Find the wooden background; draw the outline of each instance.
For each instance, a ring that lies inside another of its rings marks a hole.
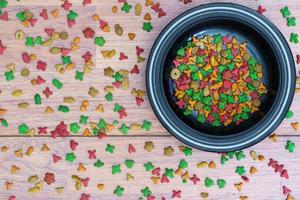
[[[130,76],[130,88],[125,91],[120,90],[114,93],[114,102],[108,102],[104,100],[104,86],[112,83],[112,79],[104,77],[103,69],[108,66],[118,69],[131,69],[136,62],[135,45],[141,46],[146,51],[141,55],[146,58],[155,39],[166,24],[176,16],[188,9],[201,4],[218,1],[195,0],[187,6],[176,0],[160,1],[162,8],[167,12],[167,16],[160,18],[148,7],[144,6],[144,1],[129,1],[130,4],[141,3],[143,7],[143,14],[139,17],[134,16],[134,10],[127,14],[120,11],[121,5],[117,1],[103,0],[94,0],[92,5],[81,7],[82,1],[78,0],[72,0],[73,5],[72,9],[79,13],[76,25],[70,29],[66,26],[66,12],[59,7],[61,1],[45,1],[23,0],[19,1],[9,1],[9,5],[6,9],[9,13],[11,20],[7,22],[0,21],[0,38],[7,48],[4,55],[0,56],[0,65],[3,75],[7,64],[14,62],[16,66],[15,80],[11,82],[6,82],[4,76],[0,75],[0,107],[9,110],[4,116],[11,125],[7,128],[0,128],[0,146],[6,146],[10,149],[5,153],[0,153],[0,199],[7,199],[9,195],[15,194],[18,199],[79,199],[80,194],[84,192],[92,194],[91,199],[118,199],[111,194],[116,185],[122,185],[125,189],[124,195],[121,199],[138,199],[142,188],[149,186],[157,199],[163,196],[170,200],[173,189],[182,189],[182,199],[200,199],[200,192],[209,192],[209,199],[239,199],[239,196],[247,196],[251,199],[272,200],[286,199],[282,193],[282,186],[285,185],[292,189],[292,194],[296,199],[300,198],[300,172],[299,168],[300,160],[299,151],[300,135],[291,128],[290,123],[299,121],[299,105],[300,95],[296,94],[291,108],[294,112],[294,117],[283,122],[276,132],[279,137],[278,142],[274,143],[268,139],[246,150],[247,158],[242,161],[231,161],[227,164],[221,166],[217,154],[193,150],[193,156],[185,158],[189,163],[190,170],[201,177],[201,185],[182,184],[180,179],[172,180],[170,184],[161,185],[155,185],[150,181],[151,174],[144,171],[142,164],[150,160],[155,166],[176,168],[180,160],[184,157],[177,147],[182,144],[172,137],[160,124],[152,111],[147,98],[141,107],[136,106],[134,99],[130,94],[132,88],[145,89],[145,74],[146,62],[139,64],[141,74]],[[111,122],[119,116],[112,111],[114,103],[120,104],[126,108],[128,116],[124,121],[129,124],[136,122],[141,123],[144,119],[151,120],[153,127],[150,132],[140,131],[135,132],[131,131],[127,136],[123,135],[116,130],[112,131],[107,139],[100,141],[96,137],[85,138],[78,135],[71,135],[80,144],[76,151],[77,161],[73,164],[64,163],[52,164],[51,153],[63,155],[70,151],[69,142],[71,138],[54,140],[47,136],[37,136],[30,138],[18,135],[17,128],[23,122],[34,128],[41,126],[47,126],[50,131],[63,119],[67,124],[78,121],[81,114],[79,110],[80,102],[87,98],[90,102],[90,107],[85,114],[89,116],[91,121],[98,121],[101,117]],[[59,76],[54,67],[61,59],[57,56],[50,55],[46,47],[25,48],[24,41],[16,41],[13,33],[21,28],[27,35],[47,37],[43,28],[54,28],[58,31],[68,31],[70,35],[69,39],[63,42],[59,41],[55,44],[68,46],[74,37],[81,36],[80,49],[72,55],[72,59],[76,62],[76,69]],[[293,0],[260,1],[244,0],[228,2],[239,3],[255,9],[260,5],[266,8],[265,15],[276,24],[288,40],[291,32],[300,33],[300,14],[299,10],[300,2]],[[38,174],[41,179],[46,172],[53,172],[56,176],[56,183],[50,186],[45,185],[42,191],[36,194],[28,194],[27,189],[33,185],[26,182],[29,175]],[[52,78],[59,78],[64,84],[63,90],[55,90],[51,98],[43,100],[42,105],[36,106],[33,102],[33,95],[51,84]],[[245,184],[243,192],[238,192],[232,185],[242,180],[234,173],[236,165],[244,165],[248,171],[251,166],[258,167],[257,175],[249,176],[250,183]],[[75,70],[83,70],[83,60],[80,56],[88,50],[93,54],[93,60],[96,65],[92,73],[85,75],[85,80],[81,82],[74,80]],[[122,163],[129,157],[136,161],[136,167],[129,172],[135,176],[134,182],[127,182],[125,166],[122,174],[112,176],[110,170],[111,164]],[[78,175],[85,177],[91,177],[90,186],[80,191],[76,191],[70,175],[77,174],[78,161],[84,162],[88,168],[87,172]],[[34,28],[24,28],[15,18],[15,13],[25,9],[29,9],[40,19]],[[24,51],[37,54],[38,58],[48,63],[47,71],[43,72],[37,71],[35,67],[29,64],[25,65],[20,56]],[[71,113],[63,113],[43,114],[44,108],[50,104],[56,111],[59,104],[63,104],[64,96],[73,96],[77,101],[70,105]],[[101,48],[96,48],[92,40],[83,38],[81,31],[87,27],[91,27],[97,30],[96,36],[104,36],[107,44]],[[287,180],[283,179],[271,169],[267,167],[268,158],[273,158],[284,164],[288,170],[291,177]],[[100,50],[115,49],[119,52],[125,52],[129,59],[120,63],[117,56],[112,60],[103,59]],[[208,189],[204,186],[203,181],[206,176],[214,178],[224,178],[228,183],[225,189],[220,190],[216,186]],[[98,171],[87,158],[88,149],[97,149],[97,154],[106,164],[104,168]],[[285,6],[289,6],[292,14],[299,21],[296,27],[287,27],[286,20],[281,17],[280,9]],[[59,8],[61,16],[58,20],[51,17],[45,23],[37,14],[44,8],[50,10]],[[100,32],[98,23],[91,20],[91,16],[95,13],[108,22],[111,28],[111,33]],[[143,16],[146,12],[150,12],[152,16],[153,31],[149,33],[142,30]],[[19,158],[13,155],[15,151],[21,148],[25,151],[29,146],[33,146],[36,150],[31,157]],[[214,160],[217,164],[217,169],[197,169],[196,162]],[[47,81],[43,87],[31,87],[30,80],[41,74]],[[253,161],[249,155],[250,150],[254,150],[266,157],[265,162]],[[163,148],[169,145],[173,146],[176,154],[172,157],[163,157]],[[296,152],[288,153],[284,148],[288,138],[296,144]],[[120,37],[113,33],[113,26],[118,23],[124,28],[124,35]],[[106,143],[114,144],[117,148],[116,154],[111,155],[105,152]],[[155,149],[151,152],[146,152],[143,148],[145,141],[154,141]],[[88,89],[92,86],[100,90],[100,95],[92,99],[88,94]],[[19,72],[25,66],[31,69],[31,75],[27,78],[21,77]],[[21,101],[26,101],[31,104],[28,110],[19,110],[17,106]],[[137,153],[131,155],[126,152],[129,142],[137,147]],[[24,95],[20,97],[12,97],[11,92],[16,89],[23,89]],[[10,167],[14,164],[22,168],[18,174],[10,174]],[[105,113],[100,113],[95,111],[96,106],[100,103],[104,103]],[[295,57],[300,52],[299,45],[291,44],[291,48]],[[54,187],[65,186],[65,192],[61,195],[56,194]],[[14,182],[13,190],[6,190],[4,185],[6,181]],[[137,33],[134,41],[128,41],[127,32]],[[41,144],[47,144],[51,152],[40,152]],[[99,191],[96,187],[96,183],[105,183],[105,190]],[[119,6],[119,13],[113,14],[110,10],[113,5]]]

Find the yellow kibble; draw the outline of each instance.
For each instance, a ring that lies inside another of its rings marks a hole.
[[[48,146],[46,145],[48,144],[43,144],[41,150],[42,152],[46,152],[50,150]]]
[[[86,170],[86,169],[83,163],[79,163],[79,165],[77,169],[78,172],[85,172]]]
[[[25,38],[25,34],[24,31],[20,30],[19,30],[15,32],[15,38],[18,40],[23,40]]]
[[[80,37],[75,37],[73,40],[73,42],[77,44],[80,43]]]
[[[64,187],[59,187],[55,188],[55,189],[57,193],[58,194],[62,194],[64,191]]]
[[[73,97],[64,97],[64,100],[63,98],[64,103],[74,103],[75,102],[75,98]]]
[[[35,134],[35,130],[36,129],[32,128],[26,133],[30,136],[33,137]]]
[[[6,181],[5,184],[6,191],[7,190],[11,190],[12,189],[14,185],[13,182]]]
[[[50,37],[50,39],[43,41],[42,44],[44,46],[50,46],[53,42],[53,41]]]
[[[100,183],[96,185],[98,186],[97,187],[99,190],[103,190],[105,186],[103,186],[105,185]]]
[[[37,175],[33,175],[29,177],[28,177],[27,181],[30,183],[34,183],[38,180],[38,176]]]
[[[71,45],[71,51],[75,51],[80,48],[78,47],[80,46],[76,45],[78,44],[73,42]]]
[[[103,104],[99,104],[96,108],[96,111],[99,112],[104,112],[104,108]]]
[[[127,173],[126,178],[127,181],[131,181],[134,180],[134,176],[130,175],[132,174]]]
[[[31,193],[36,193],[40,191],[40,188],[38,187],[31,187],[33,188],[29,188],[28,192]]]
[[[251,152],[250,150],[250,156],[251,156],[253,160],[257,160],[257,153],[256,152],[252,150]]]
[[[133,130],[141,130],[142,128],[140,124],[134,123],[130,125],[130,129]]]
[[[6,68],[10,71],[16,72],[15,71],[15,67],[16,67],[15,63],[12,63],[7,65],[6,64]]]
[[[12,93],[12,96],[17,97],[24,95],[23,94],[23,93],[22,89],[16,89],[18,90],[14,90]]]
[[[11,168],[11,173],[14,174],[15,174],[20,171],[20,168],[15,165],[12,165]]]
[[[199,163],[197,163],[197,167],[199,168],[203,168],[208,166],[208,162],[204,161],[203,161]]]
[[[105,86],[104,89],[104,91],[108,93],[108,92],[112,92],[116,89],[112,86]]]
[[[179,176],[183,175],[182,174],[182,169],[181,168],[177,168],[179,169],[175,170],[175,174]]]
[[[56,40],[60,39],[59,32],[55,32],[51,34],[50,39],[52,40]]]
[[[22,151],[24,150],[21,149],[19,149],[15,151],[15,156],[18,156],[16,157],[22,158],[23,156],[23,152]]]
[[[76,190],[80,190],[82,188],[82,184],[81,181],[76,181],[75,184],[75,188]]]
[[[44,113],[48,113],[46,114],[50,113],[54,113],[54,111],[51,107],[47,106],[44,112]]]
[[[1,148],[1,152],[6,152],[8,149],[8,147],[6,146],[2,146]]]
[[[25,153],[27,156],[31,156],[31,155],[34,151],[34,147],[30,146],[31,147],[28,147]]]
[[[30,53],[30,59],[31,61],[35,61],[37,58],[37,56],[36,55],[32,53],[31,55]]]
[[[18,104],[18,108],[23,109],[27,109],[29,107],[29,103],[26,102],[22,102]]]
[[[243,183],[244,182],[242,182],[234,184],[234,186],[239,192],[242,191]]]
[[[43,183],[44,182],[40,181],[36,183],[35,186],[36,187],[40,189],[40,191],[43,187]]]

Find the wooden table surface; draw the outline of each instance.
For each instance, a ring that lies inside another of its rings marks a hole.
[[[286,199],[281,187],[286,186],[292,190],[291,195],[296,199],[300,198],[300,150],[300,134],[291,127],[291,122],[299,122],[299,105],[300,95],[296,93],[291,109],[294,113],[293,118],[284,120],[276,132],[278,139],[276,143],[268,139],[243,151],[247,157],[240,161],[233,159],[221,166],[219,154],[205,152],[194,149],[192,156],[186,156],[177,148],[183,144],[171,136],[161,125],[155,116],[146,97],[142,106],[137,106],[130,92],[132,88],[145,90],[145,75],[146,61],[138,64],[140,71],[139,75],[129,75],[130,83],[129,90],[115,90],[113,102],[105,101],[103,87],[112,84],[112,79],[104,76],[104,68],[110,66],[115,70],[122,69],[130,70],[136,63],[136,45],[146,50],[141,55],[146,58],[155,39],[166,24],[179,14],[197,5],[219,1],[196,0],[186,5],[176,0],[157,0],[168,15],[161,18],[149,7],[145,7],[145,1],[127,0],[132,6],[140,3],[143,7],[142,16],[135,16],[133,8],[129,14],[121,11],[122,4],[112,0],[93,0],[91,5],[82,6],[82,0],[72,0],[72,9],[79,14],[75,25],[71,28],[67,27],[66,18],[67,13],[60,6],[64,1],[8,0],[8,7],[2,10],[8,12],[9,22],[0,20],[0,39],[7,48],[0,57],[1,74],[0,79],[0,108],[8,110],[0,117],[8,121],[10,127],[0,127],[0,147],[8,147],[6,152],[0,152],[0,199],[8,199],[12,194],[18,199],[80,199],[81,193],[90,194],[91,199],[137,199],[142,196],[141,190],[147,186],[151,189],[152,195],[159,199],[163,198],[172,199],[172,190],[181,190],[182,199],[201,199],[200,192],[210,193],[208,199],[233,200],[244,196],[256,200],[273,200]],[[127,118],[118,120],[127,124],[142,123],[144,119],[152,122],[152,129],[148,131],[143,130],[137,131],[130,130],[125,136],[116,128],[109,132],[107,138],[100,140],[96,137],[82,137],[83,126],[78,134],[72,134],[66,138],[51,139],[50,131],[62,120],[67,124],[78,122],[81,114],[89,116],[89,121],[98,122],[101,117],[109,123],[118,118],[118,113],[112,112],[115,102],[126,108]],[[49,47],[39,46],[32,48],[25,47],[24,41],[16,40],[14,34],[17,30],[23,30],[27,36],[47,38],[44,28],[53,28],[57,31],[68,31],[69,39],[65,41],[56,41],[53,45],[69,47],[74,37],[80,36],[81,40],[77,51],[71,52],[72,60],[76,63],[76,67],[62,75],[57,73],[54,66],[60,62],[60,56],[49,54]],[[230,1],[256,9],[261,5],[266,9],[265,15],[276,24],[288,40],[292,32],[300,34],[300,16],[298,0],[256,1],[252,0]],[[154,166],[162,168],[162,174],[166,167],[176,170],[181,159],[187,160],[190,177],[195,173],[200,179],[200,183],[194,186],[190,181],[184,184],[178,175],[167,184],[154,184],[151,179],[151,172],[146,172],[143,165],[150,160]],[[35,184],[27,182],[28,176],[37,175],[42,182],[47,171],[55,174],[55,183],[49,185],[44,182],[41,190],[35,194],[27,191]],[[92,73],[86,74],[83,81],[74,80],[76,70],[82,71],[84,63],[81,57],[87,50],[91,52],[95,66]],[[34,13],[38,21],[34,27],[26,28],[16,19],[16,13],[27,9]],[[38,59],[47,63],[47,71],[36,70],[35,63],[25,64],[20,55],[25,52],[37,54]],[[96,47],[92,39],[84,38],[82,32],[87,26],[96,30],[95,36],[103,36],[107,42],[103,48]],[[268,164],[270,157],[282,163],[289,173],[289,179],[281,178]],[[293,16],[298,20],[297,26],[288,27],[279,10],[285,6],[289,7]],[[34,95],[43,91],[47,85],[53,90],[52,98],[42,98],[42,105],[35,105],[33,99]],[[207,176],[214,180],[225,179],[227,183],[225,188],[219,189],[216,185],[210,188],[205,187],[204,181]],[[72,151],[69,146],[70,140],[75,140],[79,145],[75,151],[76,159],[72,164],[64,160],[67,153]],[[76,175],[82,178],[90,177],[89,185],[77,191],[71,176]],[[63,97],[74,96],[75,102],[68,105],[71,111],[67,113],[57,112],[59,104],[64,104]],[[111,32],[106,33],[100,30],[99,23],[92,20],[92,14],[97,14],[110,25]],[[36,131],[34,137],[18,134],[18,126],[24,122]],[[88,150],[97,150],[97,157],[106,164],[101,168],[95,168],[92,164],[96,161],[88,159]],[[7,64],[15,63],[15,80],[6,82],[4,74]],[[142,30],[144,20],[143,16],[148,12],[152,15],[153,30],[149,33]],[[235,172],[236,166],[245,166],[247,176],[250,180],[247,184]],[[198,168],[196,164],[202,161],[214,161],[217,169]],[[104,59],[100,51],[115,49],[118,54],[112,59]],[[40,75],[47,81],[42,85],[33,87],[30,81]],[[64,85],[62,90],[56,90],[51,83],[52,78],[58,78]],[[296,144],[296,149],[293,154],[284,149],[288,139]],[[122,174],[111,175],[111,166],[115,164],[121,164]],[[126,189],[121,197],[117,197],[112,193],[118,184]],[[250,150],[266,157],[263,161],[253,160],[249,154]],[[117,36],[114,32],[114,24],[120,24],[124,30],[123,36]],[[90,86],[99,89],[99,95],[93,99],[88,93]],[[150,153],[144,150],[145,141],[152,141],[155,147]],[[89,109],[81,113],[79,109],[83,100],[89,100]],[[23,67],[30,69],[31,75],[25,79],[19,74]],[[127,169],[123,161],[127,159],[133,159],[136,165],[131,169]],[[164,149],[171,145],[174,150],[174,156],[164,156]],[[38,15],[43,9],[47,9],[49,18],[46,22]],[[300,52],[300,45],[290,44],[295,58]],[[47,126],[48,135],[38,135],[37,128]],[[115,153],[111,154],[105,151],[107,143],[116,147]],[[19,97],[12,97],[12,90],[23,89],[23,95]],[[51,157],[54,153],[64,158],[59,162],[54,164]],[[50,11],[58,8],[61,17],[55,18],[50,15]],[[24,110],[17,107],[20,102],[29,102],[29,108]],[[124,61],[118,61],[119,52],[124,52],[129,58]],[[127,36],[128,31],[136,33],[136,38],[131,42]],[[136,148],[136,153],[129,154],[127,150],[130,143]],[[233,184],[243,182],[243,191],[237,191]],[[105,111],[101,113],[96,111],[96,106],[103,103]],[[83,163],[86,168],[85,172],[77,172],[79,163]],[[258,173],[251,176],[249,172],[251,166],[258,168]],[[43,113],[48,105],[56,111],[50,114]],[[24,155],[29,147],[33,147],[34,151],[30,156]],[[136,178],[130,182],[126,180],[127,172]],[[64,191],[61,195],[55,191],[56,187],[64,187]],[[116,14],[111,11],[113,5],[117,5],[119,10]],[[21,169],[15,173],[10,172],[13,165]],[[49,147],[49,151],[40,151],[44,143]],[[101,191],[96,187],[101,182],[106,186]],[[23,157],[16,156],[16,151],[23,151]],[[7,182],[14,183],[11,189],[6,188]]]

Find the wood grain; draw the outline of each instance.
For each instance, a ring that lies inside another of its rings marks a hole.
[[[161,7],[166,10],[167,16],[159,19],[150,8],[143,7],[143,14],[139,17],[134,16],[133,12],[126,14],[120,11],[120,6],[117,1],[101,0],[94,0],[92,5],[82,8],[82,0],[72,0],[74,10],[79,13],[76,25],[70,30],[66,24],[66,12],[60,7],[61,1],[47,1],[28,0],[24,1],[10,1],[7,10],[11,19],[8,23],[0,21],[0,37],[7,49],[4,55],[0,57],[0,67],[2,71],[0,78],[0,108],[5,108],[9,111],[3,116],[11,125],[7,128],[0,127],[0,146],[8,146],[9,150],[5,153],[0,153],[0,199],[6,199],[13,194],[19,199],[43,200],[66,199],[79,199],[80,194],[84,192],[91,194],[92,199],[103,199],[107,200],[120,199],[138,199],[140,192],[144,187],[149,186],[158,200],[163,196],[170,200],[173,188],[182,190],[182,199],[200,199],[200,192],[209,192],[209,199],[216,200],[227,200],[238,199],[242,194],[256,200],[278,200],[285,199],[281,192],[283,184],[292,189],[292,194],[296,199],[300,199],[300,172],[299,168],[300,160],[299,152],[300,140],[300,135],[291,128],[290,123],[299,121],[299,105],[300,95],[296,94],[291,108],[294,112],[294,117],[288,120],[284,120],[276,132],[279,136],[278,143],[273,143],[268,139],[246,150],[247,158],[242,161],[231,160],[227,165],[220,165],[218,154],[193,150],[193,156],[186,157],[178,150],[178,146],[182,144],[168,133],[160,124],[153,113],[147,98],[141,107],[136,106],[134,99],[130,94],[131,88],[145,89],[145,74],[146,62],[139,64],[141,74],[134,76],[130,76],[130,87],[127,91],[119,90],[114,93],[114,103],[104,101],[104,86],[113,83],[111,79],[104,77],[103,69],[108,66],[118,69],[130,69],[136,63],[135,48],[138,45],[145,49],[143,56],[147,58],[154,40],[165,26],[177,15],[195,6],[202,4],[222,1],[204,0],[195,0],[186,6],[178,0],[160,1]],[[80,144],[75,152],[77,157],[76,162],[72,164],[62,161],[54,165],[51,156],[54,152],[64,158],[66,153],[71,151],[69,145],[70,138],[53,140],[46,136],[36,136],[32,138],[19,135],[17,129],[19,124],[26,123],[31,127],[47,126],[51,131],[59,121],[63,120],[67,123],[78,121],[81,114],[89,115],[91,121],[97,121],[102,117],[110,122],[118,117],[112,110],[115,101],[126,108],[128,115],[124,122],[128,124],[135,122],[141,123],[145,119],[150,120],[153,125],[151,132],[139,131],[133,131],[125,136],[114,130],[107,139],[100,141],[96,137],[82,138],[80,134],[70,136]],[[41,35],[45,39],[46,33],[42,30],[47,27],[69,32],[71,37],[66,41],[57,41],[55,45],[68,47],[74,37],[78,36],[82,38],[79,51],[71,54],[73,59],[76,63],[76,69],[59,76],[55,70],[54,65],[60,61],[59,57],[51,55],[46,47],[25,48],[24,42],[16,41],[14,37],[14,31],[21,29],[31,36]],[[285,6],[289,6],[293,16],[300,20],[299,2],[295,0],[257,1],[249,0],[235,1],[226,1],[237,3],[256,9],[259,5],[263,5],[267,11],[263,14],[277,25],[288,41],[291,32],[300,33],[300,26],[286,27],[286,20],[281,17],[280,9]],[[196,173],[201,179],[201,184],[194,187],[191,183],[183,184],[178,176],[168,184],[155,185],[150,181],[151,174],[143,169],[143,164],[150,160],[154,165],[163,169],[167,167],[177,168],[179,161],[184,158],[188,161],[190,174]],[[35,28],[23,28],[15,17],[16,12],[29,8],[36,16],[44,8],[50,10],[59,8],[61,16],[58,20],[51,18],[46,22],[39,18]],[[28,177],[37,173],[41,181],[47,171],[55,173],[56,182],[49,186],[44,183],[43,189],[38,194],[28,194],[27,190],[33,186],[26,181]],[[54,95],[48,99],[43,99],[43,104],[39,106],[33,104],[33,95],[41,91],[47,86],[53,88],[50,81],[54,78],[59,78],[64,84],[64,88],[60,91],[53,89]],[[74,80],[75,70],[83,70],[83,60],[80,56],[89,50],[93,55],[95,65],[93,73],[85,75],[85,80],[81,82]],[[71,112],[66,115],[58,112],[48,115],[42,113],[47,105],[57,109],[58,105],[63,103],[63,96],[75,96],[76,102],[70,106]],[[21,60],[21,55],[24,51],[37,54],[38,58],[48,63],[47,71],[43,72],[37,71],[34,64],[24,64]],[[81,30],[87,27],[91,27],[97,30],[96,36],[104,36],[107,44],[102,48],[96,48],[92,40],[84,39]],[[283,179],[266,165],[269,158],[273,158],[284,164],[289,171],[290,179]],[[245,166],[251,182],[245,184],[242,192],[236,191],[232,184],[242,181],[234,172],[237,165]],[[113,60],[104,60],[100,54],[100,50],[116,49],[117,53],[124,52],[130,57],[127,61],[120,62],[117,55]],[[76,191],[70,175],[75,174],[91,178],[89,187]],[[228,182],[225,189],[219,189],[215,186],[209,189],[205,187],[203,181],[208,176],[214,179],[223,178]],[[92,21],[91,16],[95,13],[108,22],[111,28],[111,33],[103,33],[99,28],[99,24]],[[87,150],[97,149],[97,157],[105,162],[105,166],[101,169],[96,169],[93,165],[93,161],[88,159]],[[6,82],[4,76],[5,66],[10,63],[16,63],[15,81],[11,82]],[[154,29],[151,33],[147,33],[142,30],[143,16],[147,12],[151,12]],[[35,147],[35,152],[29,157],[17,158],[13,152],[22,148],[24,153],[29,146]],[[200,169],[195,166],[199,161],[212,161],[217,162],[217,169]],[[29,81],[39,75],[46,79],[46,84],[42,86],[32,86]],[[266,157],[265,162],[253,161],[249,155],[251,149]],[[116,185],[121,185],[126,189],[123,198],[117,198],[112,194]],[[296,144],[296,153],[289,153],[283,148],[289,138]],[[91,102],[88,111],[84,113],[79,112],[80,101],[87,99]],[[121,38],[113,34],[113,26],[118,23],[124,28],[124,34]],[[175,153],[173,157],[163,157],[163,148],[169,145],[173,146]],[[111,175],[111,165],[121,163],[123,172],[119,175]],[[87,92],[90,85],[96,88],[101,92],[97,98],[91,98]],[[124,160],[128,158],[136,160],[136,165],[132,170],[125,169]],[[154,141],[155,149],[151,152],[146,152],[143,148],[145,141]],[[19,73],[24,66],[30,68],[31,74],[29,78],[22,78]],[[16,105],[23,101],[27,101],[31,104],[28,110],[20,111]],[[109,154],[104,150],[107,143],[115,145],[117,149],[115,154]],[[11,92],[16,89],[23,89],[24,95],[18,98],[11,97]],[[86,173],[80,173],[76,171],[79,162],[83,162],[87,169]],[[105,113],[96,113],[95,108],[100,102],[105,105]],[[138,151],[134,154],[128,154],[127,149],[129,143],[133,144]],[[299,45],[290,44],[294,56],[300,53]],[[135,41],[128,41],[127,32],[133,32],[137,34]],[[13,174],[9,173],[13,164],[21,168],[19,173]],[[54,187],[65,187],[65,192],[61,195],[56,195]],[[7,180],[14,183],[13,190],[6,190],[4,185]],[[131,173],[136,179],[132,182],[126,182],[126,173]],[[258,167],[257,175],[249,175],[250,166]],[[39,152],[43,144],[48,144],[50,152]],[[97,183],[105,183],[105,188],[102,192],[96,188]],[[112,5],[118,5],[119,12],[114,15],[111,11]],[[140,3],[144,5],[144,1],[138,0],[128,0],[132,4]],[[300,68],[297,64],[297,72]]]
[[[91,194],[91,199],[119,199],[112,195],[114,188],[118,185],[122,185],[125,189],[124,196],[120,199],[127,199],[132,200],[137,199],[141,195],[140,190],[147,186],[151,189],[153,193],[158,199],[163,196],[170,200],[173,188],[182,190],[182,199],[200,199],[200,192],[209,192],[210,199],[219,200],[227,200],[238,199],[239,196],[246,195],[249,199],[262,200],[279,200],[284,199],[282,192],[282,186],[284,185],[292,189],[292,193],[295,198],[300,197],[300,192],[299,188],[300,180],[300,171],[298,165],[300,163],[299,148],[293,153],[289,153],[283,148],[286,142],[286,138],[279,138],[278,142],[274,143],[268,139],[244,151],[247,157],[241,161],[231,160],[225,165],[220,165],[220,155],[196,150],[193,150],[193,155],[185,157],[183,153],[179,151],[178,146],[182,144],[173,138],[149,138],[145,140],[137,137],[138,138],[131,138],[129,142],[127,138],[110,138],[106,140],[99,141],[93,138],[76,138],[75,141],[79,143],[75,153],[77,158],[72,164],[61,161],[55,164],[52,161],[52,152],[64,158],[66,153],[70,152],[69,139],[50,140],[46,138],[19,138],[18,140],[11,138],[0,138],[0,144],[6,143],[9,149],[6,153],[0,153],[0,186],[6,181],[10,181],[14,182],[14,188],[9,191],[0,188],[0,199],[6,199],[10,194],[14,194],[20,199],[78,199],[81,193],[86,193]],[[170,184],[162,184],[154,185],[150,179],[152,175],[144,169],[143,164],[149,161],[156,167],[160,167],[163,173],[165,167],[177,169],[180,159],[185,159],[188,163],[188,170],[191,176],[195,173],[201,179],[199,184],[195,186],[191,183],[183,184],[178,176],[170,180]],[[41,180],[46,172],[50,172],[55,173],[56,182],[49,186],[45,183],[43,188],[39,193],[33,194],[28,194],[27,190],[34,185],[27,182],[27,178],[32,175],[38,175]],[[278,174],[274,173],[273,169],[267,166],[269,158],[277,159],[279,163],[283,163],[288,171],[290,178],[288,179],[281,178]],[[246,174],[250,179],[250,183],[244,183],[242,192],[238,192],[233,186],[234,183],[239,183],[242,179],[234,172],[236,166],[245,166]],[[225,189],[218,189],[216,185],[211,188],[204,187],[204,180],[207,176],[213,179],[224,178],[227,182]],[[90,177],[89,187],[76,191],[71,176],[75,174],[82,178]],[[97,158],[101,159],[105,164],[103,168],[96,168],[92,165],[96,160],[89,160],[87,150],[97,150]],[[33,146],[35,150],[30,157],[24,155],[22,159],[14,156],[14,152],[21,148],[24,154],[29,146]],[[216,161],[217,169],[201,168],[197,168],[196,163],[203,161],[211,162],[209,161]],[[249,154],[250,150],[255,150],[258,155],[265,155],[265,161],[253,161]],[[171,145],[175,151],[173,157],[168,157],[163,155],[163,148]],[[121,164],[122,173],[117,175],[111,175],[111,166],[115,164]],[[156,148],[151,152],[144,151],[144,142],[151,140]],[[107,143],[117,146],[114,155],[104,151]],[[136,162],[134,168],[128,170],[124,164],[125,159],[132,159]],[[88,170],[85,172],[77,172],[78,162],[82,162]],[[16,174],[10,174],[10,169],[12,165],[20,166],[20,171]],[[64,186],[66,191],[61,195],[56,194],[54,188]],[[136,153],[130,154],[126,151],[130,142],[136,149]],[[249,170],[252,165],[258,169],[258,173],[253,175],[249,175]],[[131,182],[126,182],[126,173],[132,174],[136,179]],[[45,142],[51,150],[48,152],[41,152],[40,149]],[[106,188],[102,191],[98,190],[96,186],[99,183],[104,183]],[[292,139],[298,147],[300,144],[300,138]]]

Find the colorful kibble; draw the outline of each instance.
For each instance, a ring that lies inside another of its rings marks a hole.
[[[261,81],[263,76],[262,67],[255,58],[248,53],[246,42],[239,44],[236,38],[228,36],[223,36],[220,34],[212,36],[206,35],[200,38],[194,36],[191,41],[189,41],[185,47],[178,49],[176,58],[173,60],[174,66],[169,75],[176,85],[174,93],[177,99],[176,105],[183,111],[183,115],[190,115],[196,112],[198,113],[197,120],[201,123],[208,123],[214,126],[226,126],[232,123],[239,124],[249,118],[251,113],[257,112],[261,103],[260,98],[263,94],[267,93],[267,90]]]
[[[115,195],[119,197],[123,196],[124,191],[125,189],[119,185],[115,188],[114,193]]]
[[[293,141],[288,140],[285,146],[285,148],[288,152],[293,153],[295,150],[295,143],[291,142]]]

